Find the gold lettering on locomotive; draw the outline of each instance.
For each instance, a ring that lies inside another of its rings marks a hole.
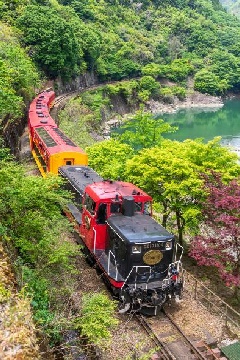
[[[144,254],[143,259],[144,263],[148,265],[154,265],[160,262],[163,256],[163,254],[158,250],[150,250]]]

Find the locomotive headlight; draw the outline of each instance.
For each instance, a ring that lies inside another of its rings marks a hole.
[[[171,250],[172,248],[172,241],[167,241],[165,245],[165,250]]]
[[[137,254],[141,253],[141,246],[139,245],[136,245],[132,246],[132,252],[133,254]]]

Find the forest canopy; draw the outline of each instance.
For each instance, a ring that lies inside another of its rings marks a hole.
[[[0,94],[0,116],[10,112],[17,115],[24,95],[29,94],[39,75],[54,79],[59,77],[66,81],[87,71],[94,72],[101,81],[126,79],[145,75],[152,76],[159,81],[164,78],[185,86],[189,75],[195,80],[195,89],[201,92],[219,95],[229,90],[238,90],[240,86],[240,62],[239,58],[240,40],[240,21],[229,13],[216,1],[199,0],[151,1],[136,2],[107,0],[98,1],[94,0],[77,1],[73,0],[14,0],[0,1],[0,25],[1,29],[0,46],[0,64],[1,70],[0,81],[4,94]],[[16,59],[21,68],[16,72],[15,66]],[[12,103],[11,110],[7,107]]]

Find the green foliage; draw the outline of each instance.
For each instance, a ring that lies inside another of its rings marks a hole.
[[[100,112],[102,108],[101,104],[99,102],[99,108],[97,107],[95,101],[95,112],[91,110],[92,109],[85,104],[82,104],[82,98],[78,98],[72,100],[68,102],[64,108],[59,114],[59,125],[63,132],[67,135],[79,146],[84,149],[88,146],[90,146],[94,143],[94,139],[92,137],[90,133],[93,129],[98,130],[100,122]]]
[[[11,85],[12,81],[12,79],[9,75],[7,66],[0,60],[0,74],[1,72],[0,81],[0,117],[1,121],[7,114],[9,114],[13,116],[17,116],[21,114],[21,109],[23,105],[22,99],[18,96],[17,96],[15,91],[14,90]]]
[[[31,61],[23,50],[15,37],[14,38],[13,32],[10,28],[2,23],[0,23],[0,32],[3,34],[0,37],[0,119],[6,116],[12,117],[16,117],[22,114],[23,110],[23,100],[29,100],[32,96],[34,87],[38,85],[38,75],[36,70]]]
[[[149,92],[153,94],[155,92],[160,88],[160,84],[151,76],[147,76],[147,75],[141,78],[139,82],[140,88],[144,90],[148,90]]]
[[[31,269],[27,266],[21,265],[22,277],[22,284],[24,293],[31,299],[31,304],[33,311],[33,317],[38,326],[45,330],[44,331],[50,338],[52,343],[56,343],[60,338],[60,327],[57,322],[56,315],[50,308],[50,298],[48,288],[47,280],[39,276],[36,270]]]
[[[109,99],[103,96],[103,91],[101,87],[96,90],[91,91],[87,91],[81,94],[82,101],[97,115],[99,123],[101,120],[101,113],[104,106],[109,105],[110,105]]]
[[[29,2],[29,0],[3,0],[5,1],[0,1],[0,20],[12,24],[14,23],[14,21],[21,12],[25,5],[26,6]]]
[[[11,296],[11,291],[5,287],[5,285],[0,282],[0,304],[1,304],[7,301]]]
[[[133,155],[133,149],[128,144],[123,144],[117,140],[111,139],[101,142],[99,142],[88,148],[87,147],[87,151],[89,158],[89,166],[93,167],[99,174],[105,178],[115,179],[122,178],[123,174],[125,170],[125,164],[127,159]]]
[[[154,63],[150,63],[146,65],[142,68],[142,74],[147,76],[151,76],[155,78],[156,78],[160,77],[163,73],[162,74],[162,69],[161,65]]]
[[[167,103],[173,103],[174,98],[173,97],[173,92],[172,87],[169,87],[165,86],[167,87],[162,87],[160,90],[160,94],[159,94],[163,101]]]
[[[3,20],[14,25],[17,31],[21,30],[21,40],[31,57],[46,74],[54,78],[60,76],[65,79],[69,79],[83,72],[87,69],[96,73],[100,80],[119,80],[139,76],[151,76],[156,79],[167,78],[176,82],[186,81],[187,77],[203,69],[219,77],[209,79],[214,85],[219,78],[222,83],[217,88],[215,93],[220,94],[227,89],[236,89],[240,86],[238,81],[240,30],[239,21],[226,13],[216,1],[200,0],[193,2],[183,0],[175,1],[154,2],[146,1],[140,4],[124,1],[120,3],[115,1],[106,1],[85,0],[80,3],[76,0],[64,1],[39,1],[0,1],[1,16]],[[139,95],[138,100],[144,102],[152,95],[149,89],[138,89]],[[213,92],[212,85],[208,87],[197,83],[196,89]]]
[[[18,44],[12,43],[0,42],[0,58],[3,59],[4,63],[8,70],[9,78],[11,78],[11,84],[15,91],[19,94],[23,94],[29,89],[33,90],[38,84],[38,75],[32,63],[22,48]]]
[[[194,68],[190,62],[189,60],[183,59],[176,59],[172,61],[172,62],[168,67],[167,73],[166,76],[170,79],[177,82],[182,81],[187,79],[187,77],[193,73]]]
[[[118,82],[115,84],[110,84],[106,85],[105,90],[107,95],[112,96],[116,95],[120,95],[127,103],[131,104],[136,104],[136,100],[137,94],[139,88],[139,84],[137,80],[132,80],[130,81],[126,81]]]
[[[111,135],[116,138],[120,141],[129,145],[136,151],[138,151],[144,148],[148,148],[153,147],[160,144],[163,139],[162,134],[176,131],[177,129],[166,123],[161,119],[154,119],[152,115],[141,110],[136,112],[136,115],[132,118],[124,122],[124,123],[119,130]]]
[[[175,86],[171,87],[171,88],[173,95],[177,96],[180,100],[184,100],[184,99],[186,96],[186,89],[182,87],[178,86]]]
[[[29,5],[24,10],[21,16],[18,18],[17,23],[18,27],[22,30],[22,41],[28,48],[33,58],[40,67],[51,77],[56,77],[61,74],[65,79],[70,77],[79,73],[81,69],[82,57],[83,53],[79,41],[76,36],[79,29],[79,23],[75,21],[74,15],[69,7],[69,12],[65,11],[68,8],[58,7],[53,7]]]
[[[69,257],[75,254],[76,250],[74,246],[66,245],[66,233],[69,228],[69,224],[67,220],[61,216],[61,206],[66,200],[62,197],[66,195],[59,188],[59,179],[55,177],[49,177],[45,179],[33,176],[25,177],[22,168],[14,163],[1,162],[0,167],[0,182],[1,186],[0,195],[1,199],[0,204],[1,223],[3,227],[7,228],[7,235],[10,236],[23,259],[30,264],[41,264],[42,267],[60,264],[68,269],[69,265]]]
[[[194,87],[194,89],[198,91],[203,93],[207,93],[213,95],[218,95],[224,93],[229,87],[229,85],[226,80],[220,80],[220,78],[211,71],[204,69],[196,73],[194,80],[195,80]]]
[[[82,308],[81,315],[76,320],[76,328],[81,330],[82,336],[86,336],[89,342],[94,344],[103,347],[109,343],[111,336],[110,329],[114,327],[118,324],[118,320],[114,316],[114,312],[116,309],[116,304],[111,300],[103,293],[95,293],[93,294],[85,294],[82,298]]]
[[[67,219],[62,216],[61,208],[68,202],[70,197],[68,193],[60,189],[61,179],[55,176],[50,176],[44,179],[36,176],[26,176],[22,167],[8,158],[0,162],[0,229],[3,241],[8,248],[17,250],[18,258],[15,264],[18,274],[22,273],[19,279],[20,285],[32,300],[31,304],[33,309],[34,318],[45,334],[49,335],[51,343],[56,343],[59,339],[61,329],[68,326],[65,318],[64,307],[69,298],[71,289],[74,285],[74,276],[76,272],[75,261],[79,253],[79,246],[69,240],[71,227]]]
[[[164,226],[169,225],[175,220],[169,216],[174,213],[178,226],[179,240],[182,241],[183,230],[186,228],[193,231],[197,226],[201,218],[201,204],[198,202],[205,197],[202,188],[202,181],[199,177],[199,173],[208,173],[212,169],[219,173],[222,173],[226,182],[239,175],[240,168],[236,161],[236,155],[231,153],[220,145],[219,140],[217,138],[205,144],[200,140],[187,140],[181,143],[175,141],[163,140],[160,146],[149,149],[145,149],[127,161],[125,176],[128,180],[136,184],[153,196],[154,200],[161,203],[163,216],[163,222]]]
[[[240,65],[239,59],[238,59],[232,54],[225,50],[221,50],[215,49],[209,57],[209,63],[211,71],[218,76],[221,81],[225,81],[225,82],[228,86],[225,90],[226,90],[231,87],[239,87],[240,85],[239,83]]]

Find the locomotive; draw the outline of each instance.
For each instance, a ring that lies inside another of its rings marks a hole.
[[[74,194],[74,203],[69,204],[66,212],[75,225],[75,229],[80,236],[84,245],[85,254],[90,261],[97,264],[112,291],[119,299],[119,312],[123,313],[131,309],[149,315],[156,315],[164,303],[172,298],[179,299],[183,290],[181,256],[176,260],[177,252],[174,236],[152,218],[152,198],[133,184],[121,181],[103,180],[91,167],[81,166],[61,166],[58,173],[65,179],[66,188]]]
[[[74,223],[74,227],[82,244],[87,260],[97,265],[101,270],[104,280],[107,282],[113,293],[119,300],[119,312],[124,313],[130,310],[135,310],[148,315],[156,315],[164,303],[173,299],[179,300],[183,291],[182,247],[175,241],[175,237],[152,218],[152,198],[138,187],[128,182],[105,180],[91,168],[87,166],[88,161],[87,154],[62,133],[52,118],[49,112],[55,97],[54,92],[50,89],[38,95],[30,105],[28,121],[30,144],[33,156],[43,177],[48,172],[58,174],[64,179],[65,188],[71,191],[74,198],[65,211],[70,220]]]

